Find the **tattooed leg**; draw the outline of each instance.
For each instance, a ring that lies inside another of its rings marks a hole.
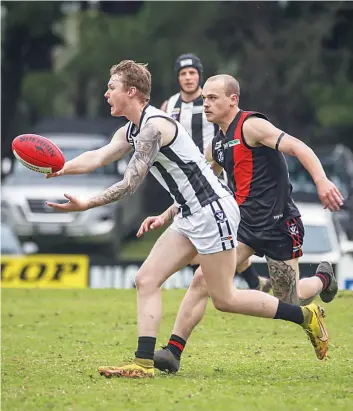
[[[274,295],[282,301],[285,302],[295,304],[299,304],[298,288],[299,276],[299,272],[298,259],[287,261],[277,261],[270,258],[266,256],[273,291]]]
[[[303,306],[311,303],[314,299],[322,290],[322,283],[320,279],[316,277],[304,278],[299,281],[299,260],[295,259],[287,261],[277,261],[267,257],[267,261],[274,295],[282,301],[300,305]]]

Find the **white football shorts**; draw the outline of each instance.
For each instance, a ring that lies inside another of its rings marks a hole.
[[[240,213],[239,208],[233,196],[228,196],[219,199],[201,208],[193,214],[186,217],[182,217],[181,213],[175,216],[174,221],[170,227],[181,234],[189,238],[197,250],[199,254],[209,254],[231,249],[237,247],[237,232],[240,219]]]

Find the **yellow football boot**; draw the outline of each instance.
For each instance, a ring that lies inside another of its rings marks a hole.
[[[317,358],[320,360],[326,359],[329,342],[328,332],[324,324],[323,319],[325,315],[325,312],[323,308],[314,303],[309,304],[309,305],[302,307],[303,312],[304,316],[304,322],[302,325],[312,344],[315,350]]]
[[[122,366],[102,366],[98,368],[99,373],[107,378],[115,377],[136,378],[153,378],[155,374],[154,373],[154,365],[153,360],[148,360],[144,359],[136,358],[134,362],[130,364]]]

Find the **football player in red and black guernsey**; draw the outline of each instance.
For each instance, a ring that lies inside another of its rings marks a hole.
[[[183,125],[202,153],[217,134],[219,128],[215,123],[208,122],[203,110],[202,88],[203,66],[200,58],[190,52],[179,56],[176,60],[174,69],[177,75],[177,79],[180,91],[164,102],[161,109],[166,112]],[[257,289],[265,292],[269,292],[271,286],[269,278],[259,276],[249,259],[237,265],[237,274],[242,276],[247,283],[250,289]],[[195,272],[199,265],[195,263],[191,262],[191,266]]]
[[[241,110],[238,106],[240,93],[239,82],[230,75],[217,75],[208,79],[203,87],[204,110],[208,121],[219,125],[220,131],[206,150],[206,157],[217,174],[223,169],[227,172],[229,185],[233,190],[240,209],[241,219],[238,231],[237,263],[240,264],[254,254],[266,256],[274,295],[283,301],[303,305],[307,304],[319,294],[324,302],[331,302],[337,292],[336,278],[329,262],[321,262],[317,268],[314,276],[299,280],[299,259],[302,255],[302,249],[304,230],[299,211],[291,196],[292,188],[289,180],[287,165],[283,153],[297,157],[312,177],[316,185],[319,197],[324,207],[336,212],[343,204],[343,197],[335,185],[327,178],[324,170],[317,156],[306,144],[276,127],[261,113]],[[167,347],[154,353],[155,367],[175,372],[179,369],[180,357],[186,342],[193,329],[203,317],[207,302],[207,288],[201,272],[196,272],[194,279],[181,305],[173,331]]]

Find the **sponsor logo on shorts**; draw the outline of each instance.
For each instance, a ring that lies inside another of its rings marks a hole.
[[[221,237],[221,241],[231,241],[233,239],[232,235],[227,235],[229,236]]]
[[[219,210],[214,213],[214,214],[217,224],[223,223],[227,221],[228,221],[227,218],[222,210]]]
[[[283,213],[278,215],[273,216],[273,219],[278,220],[283,217]]]
[[[292,223],[291,225],[290,223],[289,230],[292,235],[298,235],[299,233],[299,232],[298,228],[296,224]]]

